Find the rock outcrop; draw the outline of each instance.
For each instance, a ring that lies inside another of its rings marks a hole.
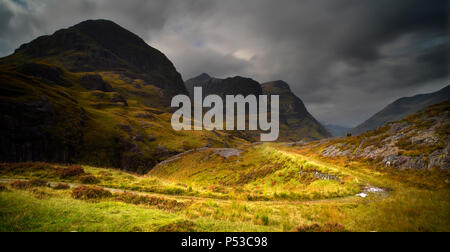
[[[39,78],[48,81],[52,82],[51,83],[63,86],[70,86],[70,83],[66,81],[62,78],[63,71],[61,68],[53,66],[46,65],[44,64],[28,63],[23,65],[18,68],[18,72],[27,75]]]
[[[206,74],[203,74],[197,77],[186,81],[185,85],[191,97],[193,97],[195,87],[202,87],[203,95],[204,96],[212,95],[213,94],[221,96],[224,100],[226,95],[241,95],[245,96],[252,95],[261,95],[263,92],[260,84],[252,79],[238,76],[230,78],[224,79],[213,78]]]
[[[0,120],[3,122],[0,125],[0,161],[5,162],[13,162],[44,161],[66,163],[73,161],[78,154],[83,135],[83,130],[87,119],[84,110],[69,100],[68,103],[73,105],[65,108],[69,111],[65,113],[58,112],[61,108],[54,104],[44,95],[35,100],[23,103],[11,103],[0,100]],[[66,98],[60,97],[61,101]]]
[[[262,84],[263,92],[264,95],[280,95],[280,122],[282,125],[281,129],[283,133],[282,141],[292,141],[304,139],[305,140],[315,140],[332,137],[331,135],[308,111],[303,101],[294,94],[291,90],[289,84],[283,81],[275,81]]]
[[[113,92],[114,90],[111,85],[105,82],[100,75],[86,75],[81,77],[80,82],[81,86],[88,90],[94,90],[106,92]]]
[[[405,169],[428,170],[435,168],[440,169],[450,169],[450,100],[430,107],[401,121],[391,123],[374,131],[369,132],[356,137],[343,138],[326,143],[321,155],[325,157],[346,157],[350,159],[364,159],[377,160],[387,167],[394,167],[400,169]]]
[[[355,135],[357,135],[368,131],[373,130],[386,124],[387,123],[396,121],[400,120],[421,110],[427,107],[450,99],[450,85],[434,93],[418,95],[413,97],[402,98],[389,105],[381,111],[376,114],[365,122],[350,131]]]

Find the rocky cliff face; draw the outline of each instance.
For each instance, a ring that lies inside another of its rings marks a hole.
[[[236,95],[241,94],[245,96],[250,95],[280,95],[280,136],[279,141],[297,141],[302,139],[313,140],[326,138],[331,136],[327,131],[307,110],[302,100],[292,93],[288,84],[282,81],[277,81],[261,84],[251,79],[241,77],[237,77],[225,79],[219,79],[211,77],[207,74],[203,74],[195,78],[186,81],[186,86],[189,93],[193,95],[194,87],[202,87],[204,96],[212,94],[216,94],[222,97],[229,95]]]
[[[450,100],[450,86],[448,86],[435,93],[418,95],[413,97],[402,98],[389,105],[384,109],[376,114],[365,122],[353,129],[352,132],[355,135],[363,133],[370,130],[373,130],[384,125],[389,122],[398,121],[423,109],[434,104],[448,100]]]
[[[236,77],[224,79],[213,78],[206,74],[203,74],[195,78],[188,80],[185,84],[188,91],[192,98],[194,91],[194,87],[202,87],[203,92],[203,96],[214,94],[221,96],[224,99],[226,95],[242,95],[246,96],[251,95],[261,95],[263,92],[260,84],[252,79],[238,76]]]
[[[67,29],[60,30],[52,35],[39,37],[31,42],[23,45],[11,56],[1,61],[18,65],[20,61],[33,62],[45,60],[50,63],[63,66],[69,72],[86,72],[113,71],[131,79],[142,79],[144,84],[156,86],[164,92],[164,97],[167,104],[174,95],[187,93],[181,76],[167,57],[162,53],[146,44],[141,38],[109,20],[88,20]]]
[[[78,105],[77,102],[67,97],[63,94],[53,93],[53,98],[59,99],[58,103],[52,101],[44,94],[34,96],[24,101],[17,102],[17,100],[4,98],[0,99],[0,119],[2,123],[0,126],[0,161],[14,162],[37,161],[41,161],[46,160],[65,163],[71,161],[77,154],[83,138],[83,132],[87,120],[85,110]],[[5,85],[1,85],[0,90],[8,92],[13,97],[21,94],[10,90],[4,90]],[[34,85],[40,85],[29,78],[23,80]],[[27,92],[27,90],[20,90],[19,92]],[[5,77],[4,75],[0,74],[0,78]]]
[[[284,129],[284,140],[289,141],[294,141],[299,139],[316,140],[331,137],[331,134],[308,112],[302,100],[293,93],[287,83],[283,81],[275,81],[262,84],[263,94],[268,95],[280,95],[280,119]]]
[[[329,157],[346,157],[352,159],[368,159],[380,162],[385,166],[394,167],[400,169],[410,169],[429,170],[434,168],[443,169],[450,169],[450,100],[446,102],[431,106],[426,109],[406,118],[406,119],[388,124],[374,131],[371,131],[356,137],[342,138],[330,141],[322,144],[323,148],[321,152],[322,156]]]

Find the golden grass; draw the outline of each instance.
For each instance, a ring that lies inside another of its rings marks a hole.
[[[96,231],[237,231],[286,232],[316,228],[320,231],[338,231],[342,227],[347,231],[413,231],[450,231],[449,200],[450,190],[441,171],[417,172],[398,172],[382,169],[373,163],[364,161],[350,161],[343,159],[321,159],[310,150],[286,150],[276,144],[247,149],[240,158],[224,159],[207,153],[194,153],[188,158],[193,161],[181,160],[185,166],[172,166],[167,170],[161,170],[144,177],[116,170],[83,166],[86,173],[99,178],[99,186],[140,191],[144,196],[125,197],[125,202],[119,202],[113,197],[94,202],[73,201],[70,189],[55,190],[48,188],[35,188],[24,191],[17,191],[10,187],[0,193],[0,230],[6,231]],[[298,169],[299,163],[304,170],[313,169],[348,177],[344,184],[369,185],[387,189],[385,194],[371,194],[365,199],[353,196],[340,198],[326,193],[340,187],[332,181],[314,181],[305,188],[322,188],[318,191],[321,196],[314,200],[289,197],[288,190],[300,190],[290,179],[290,170]],[[45,164],[23,164],[17,167],[16,173],[2,167],[1,178],[19,177],[32,178],[38,176],[52,181],[60,177],[51,175],[60,166]],[[239,176],[233,176],[232,185],[213,185],[231,173],[246,174],[264,161],[265,156],[275,161],[269,165],[280,164],[273,171],[239,185]],[[257,189],[262,190],[287,190],[277,192],[278,197],[260,198],[247,198]],[[270,185],[273,178],[294,187],[284,189],[282,185]],[[215,167],[207,166],[208,161],[219,161]],[[170,206],[177,206],[179,201],[184,205],[176,210]],[[161,202],[154,206],[146,202]],[[94,218],[97,224],[90,223]],[[57,213],[64,212],[67,217]],[[283,191],[287,196],[280,196]],[[203,157],[204,163],[199,162]]]

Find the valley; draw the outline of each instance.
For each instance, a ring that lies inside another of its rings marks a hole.
[[[289,84],[282,80],[260,83],[250,78],[238,76],[220,79],[203,74],[185,82],[171,61],[162,53],[131,32],[109,20],[89,20],[76,25],[36,39],[19,47],[12,55],[0,59],[0,177],[0,232],[60,231],[67,232],[315,232],[437,232],[450,230],[450,105],[447,87],[436,93],[401,99],[354,130],[338,126],[328,125],[335,137],[309,112],[303,100],[294,94]],[[170,106],[172,98],[177,95],[192,96],[195,87],[202,87],[205,95],[246,95],[279,95],[280,138],[273,142],[260,143],[260,131],[188,130],[175,130],[171,122],[175,109]]]

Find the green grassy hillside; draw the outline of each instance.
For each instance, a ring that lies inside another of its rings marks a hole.
[[[43,142],[60,147],[61,152],[55,156],[46,152],[52,152],[55,148],[41,149],[40,153],[30,150],[32,156],[30,160],[48,160],[78,162],[95,165],[119,167],[134,171],[143,171],[152,167],[169,156],[193,148],[199,148],[208,144],[218,147],[231,146],[244,141],[236,138],[228,137],[222,132],[175,132],[170,125],[171,113],[158,104],[159,97],[157,88],[150,85],[137,89],[130,84],[122,80],[113,72],[72,73],[64,72],[61,76],[70,87],[66,87],[44,83],[42,79],[26,76],[12,70],[0,70],[1,85],[2,117],[14,125],[4,131],[11,132],[10,141],[19,146],[22,141],[21,133],[35,134],[27,124],[33,123],[36,130],[44,130],[42,141],[36,140],[35,144],[39,146]],[[79,79],[86,74],[98,74],[114,88],[115,92],[105,92],[97,90],[89,91],[81,87]],[[5,152],[2,153],[2,161],[21,161],[20,157],[8,156],[11,151],[5,149],[11,146],[4,143]],[[23,139],[24,144],[33,139]],[[23,118],[17,118],[17,114],[22,114]],[[36,115],[37,109],[41,114]],[[28,160],[26,156],[22,160]]]
[[[148,175],[176,183],[185,183],[193,187],[199,187],[228,195],[235,198],[269,200],[280,199],[307,200],[349,196],[360,192],[361,187],[353,177],[334,169],[308,161],[297,156],[293,156],[279,151],[275,148],[268,145],[245,147],[241,150],[235,149],[208,149],[191,153],[170,162],[156,166]],[[329,175],[330,179],[324,180],[319,177]],[[229,153],[237,155],[227,157]]]

